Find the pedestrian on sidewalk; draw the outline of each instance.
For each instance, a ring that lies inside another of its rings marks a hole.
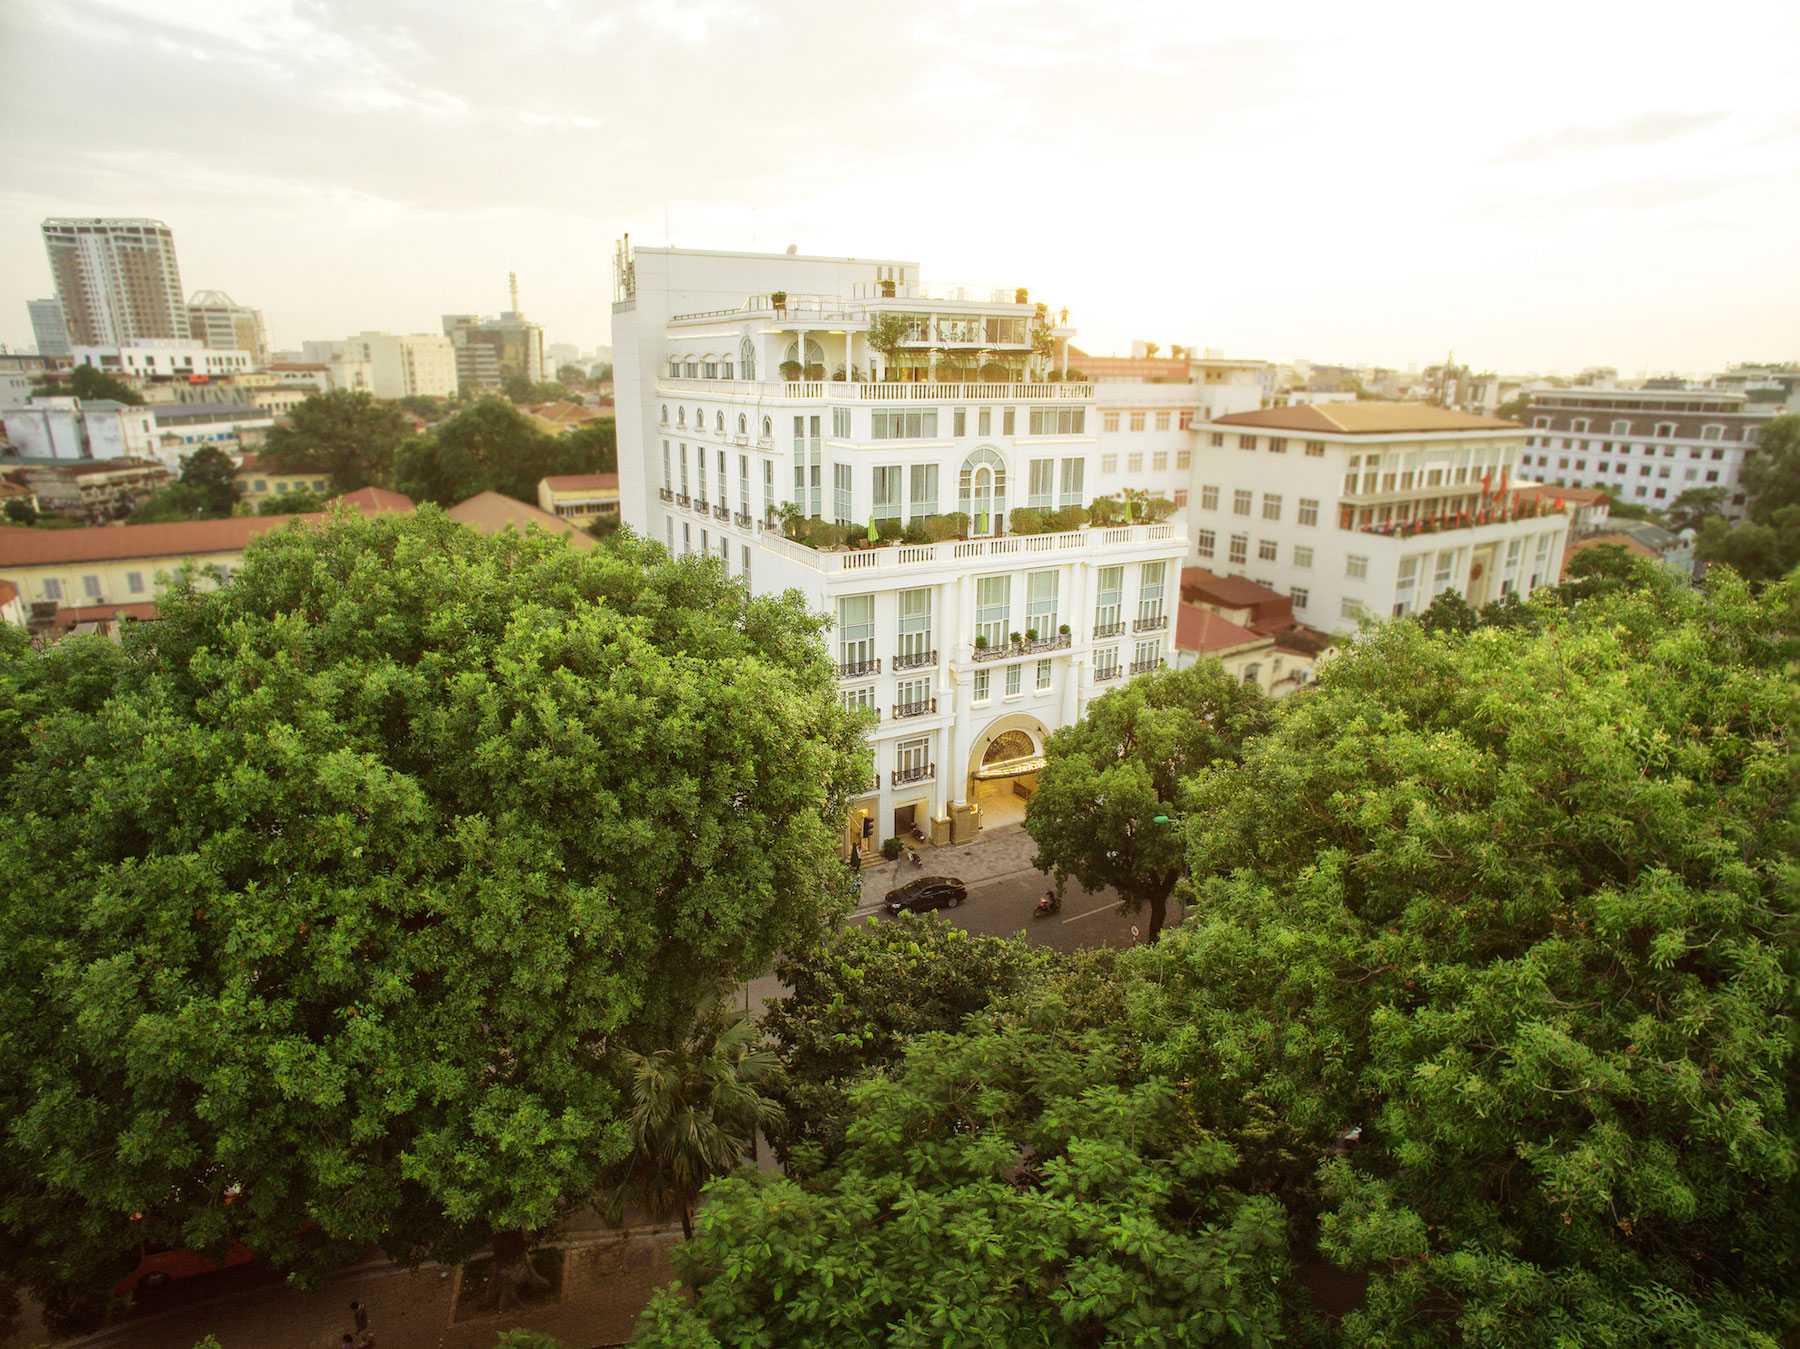
[[[353,1327],[356,1332],[365,1332],[368,1328],[368,1317],[367,1310],[359,1300],[353,1300],[350,1304],[350,1308],[353,1318]]]

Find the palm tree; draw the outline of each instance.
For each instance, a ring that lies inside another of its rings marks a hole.
[[[647,1055],[628,1053],[634,1104],[627,1121],[633,1151],[613,1169],[610,1207],[619,1212],[629,1201],[662,1218],[679,1211],[684,1235],[691,1239],[693,1204],[710,1179],[728,1173],[743,1162],[757,1132],[781,1121],[781,1108],[762,1091],[780,1070],[775,1053],[759,1043],[756,1026],[715,991],[702,1000],[690,1029],[679,1045]]]

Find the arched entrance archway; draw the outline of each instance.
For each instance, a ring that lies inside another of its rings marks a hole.
[[[975,740],[967,766],[969,802],[982,806],[982,828],[991,828],[1022,821],[1025,804],[1036,786],[1043,763],[1043,747],[1049,731],[1037,717],[1017,712],[994,720]]]

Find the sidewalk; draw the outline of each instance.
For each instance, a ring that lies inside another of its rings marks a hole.
[[[1019,823],[985,830],[968,843],[935,847],[928,845],[918,847],[923,866],[915,867],[903,854],[897,862],[886,862],[875,852],[873,865],[865,860],[861,873],[863,909],[880,905],[888,891],[915,877],[937,875],[955,877],[970,885],[1031,870],[1036,844]]]

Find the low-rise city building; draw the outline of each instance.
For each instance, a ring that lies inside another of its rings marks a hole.
[[[265,463],[257,453],[245,453],[235,476],[235,486],[241,503],[253,513],[266,501],[282,497],[295,492],[312,492],[323,498],[329,486],[329,476],[324,468],[312,465],[286,469],[276,469]]]
[[[1256,684],[1272,697],[1281,698],[1312,680],[1316,666],[1336,653],[1334,639],[1327,633],[1306,626],[1294,616],[1291,598],[1241,576],[1223,576],[1201,567],[1187,567],[1181,572],[1181,610],[1176,641],[1182,669],[1207,656],[1216,656],[1238,676]]]
[[[223,291],[209,290],[195,293],[187,302],[188,334],[208,349],[247,352],[253,366],[260,366],[268,360],[268,344],[262,311],[237,303]]]
[[[183,403],[153,405],[149,410],[153,415],[156,427],[156,455],[173,471],[178,471],[187,456],[203,446],[216,448],[234,457],[261,444],[263,435],[276,421],[268,409],[248,403]]]
[[[0,468],[9,483],[30,494],[42,514],[99,525],[125,519],[140,504],[173,480],[170,471],[156,459],[124,459],[96,461],[26,460],[0,459]]]
[[[109,400],[83,400],[70,396],[43,396],[30,399],[25,405],[0,410],[8,439],[15,457],[77,461],[108,460],[155,457],[158,447],[154,410]]]
[[[369,367],[369,390],[377,397],[391,399],[412,396],[450,397],[458,391],[456,348],[448,336],[429,334],[393,334],[368,330],[345,340],[335,360]]]
[[[27,301],[37,354],[47,357],[70,357],[71,344],[62,305],[56,298]]]
[[[1526,503],[1516,493],[1526,433],[1516,423],[1421,404],[1356,402],[1333,405],[1296,405],[1228,415],[1198,425],[1189,505],[1195,552],[1207,568],[1251,578],[1290,597],[1295,617],[1318,628],[1356,627],[1364,621],[1422,611],[1442,591],[1454,589],[1473,605],[1557,583],[1569,518],[1539,496]]]
[[[1687,489],[1717,487],[1726,493],[1723,513],[1731,520],[1745,517],[1745,495],[1738,475],[1761,429],[1782,410],[1779,405],[1750,402],[1743,391],[1681,388],[1626,389],[1601,382],[1587,387],[1531,386],[1523,470],[1549,484],[1599,488],[1615,499],[1651,509],[1666,509]]]
[[[252,370],[256,363],[250,352],[239,349],[213,349],[192,341],[143,339],[116,346],[74,346],[72,355],[75,366],[87,365],[111,374],[146,383],[156,381],[221,381]]]
[[[538,485],[538,504],[541,510],[583,529],[599,519],[619,519],[619,475],[615,473],[593,473],[589,474],[551,476],[541,479]]]

